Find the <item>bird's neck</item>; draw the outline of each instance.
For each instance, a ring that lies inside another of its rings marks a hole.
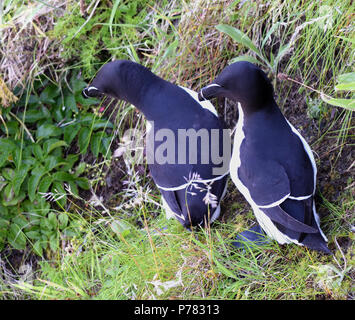
[[[262,117],[280,112],[279,108],[274,100],[272,100],[272,101],[264,103],[254,104],[256,105],[248,104],[243,104],[242,102],[241,106],[243,110],[244,117],[246,121],[257,118]]]

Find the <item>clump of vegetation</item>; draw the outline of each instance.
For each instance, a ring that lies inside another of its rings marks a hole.
[[[87,190],[90,186],[88,179],[83,174],[85,167],[85,163],[78,163],[80,154],[85,154],[90,150],[96,158],[100,155],[111,157],[109,147],[111,135],[107,130],[112,129],[113,124],[85,110],[91,105],[98,102],[92,99],[86,100],[81,97],[81,91],[87,84],[73,74],[68,84],[62,85],[50,83],[48,79],[35,81],[32,92],[25,91],[15,108],[2,109],[2,116],[4,120],[0,127],[2,134],[0,138],[0,147],[2,151],[0,158],[0,244],[2,249],[6,243],[17,249],[25,249],[27,242],[32,243],[35,252],[41,255],[48,247],[55,252],[59,247],[59,234],[69,228],[68,215],[65,211],[67,200],[67,195],[79,197],[79,188]],[[64,212],[58,214],[48,201],[56,203]]]

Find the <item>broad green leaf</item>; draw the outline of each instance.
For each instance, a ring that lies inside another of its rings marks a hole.
[[[50,249],[55,252],[56,251],[58,250],[59,246],[59,242],[58,238],[56,234],[54,234],[50,236],[49,243]]]
[[[41,180],[38,187],[38,192],[45,193],[48,191],[49,187],[52,183],[52,177],[48,175],[45,175]]]
[[[33,248],[34,251],[37,255],[42,256],[43,254],[42,241],[40,240],[38,240],[34,243]]]
[[[76,103],[75,96],[71,93],[68,92],[64,97],[64,107],[67,108],[71,109],[73,112],[78,113],[78,109]]]
[[[8,182],[4,177],[0,175],[0,192],[8,183]]]
[[[55,102],[54,98],[58,96],[60,92],[60,90],[58,86],[54,84],[49,84],[51,85],[46,86],[44,90],[41,92],[40,97],[40,101],[44,103],[52,104],[56,103]]]
[[[56,171],[52,176],[53,180],[56,181],[61,181],[65,182],[74,180],[76,178],[73,175],[67,172],[61,171]]]
[[[40,232],[38,231],[29,231],[25,233],[28,238],[32,240],[39,240],[40,238]]]
[[[331,105],[341,107],[351,111],[354,111],[355,109],[355,99],[340,99],[332,98],[330,99],[321,94],[321,98],[327,103]]]
[[[12,181],[12,183],[14,187],[15,195],[18,196],[21,186],[25,179],[29,170],[31,169],[31,165],[23,161],[20,168],[16,168],[14,177]]]
[[[39,164],[31,171],[31,175],[28,181],[28,191],[29,199],[32,201],[34,201],[38,184],[39,184],[41,178],[46,172],[45,168],[41,165]]]
[[[37,107],[39,106],[35,106],[26,111],[25,118],[25,123],[35,123],[43,119],[50,119],[51,117],[51,115],[47,108],[45,106]],[[23,114],[20,113],[18,117],[22,119]]]
[[[52,230],[53,228],[53,226],[48,218],[41,218],[40,225],[41,231],[44,232],[45,230],[49,231],[47,230]]]
[[[117,234],[119,236],[123,236],[123,237],[127,236],[130,232],[131,226],[126,222],[122,220],[113,220],[115,221],[111,222],[110,226],[113,232]]]
[[[91,150],[94,156],[97,158],[99,154],[100,148],[101,143],[102,133],[96,133],[92,135],[91,142]]]
[[[69,219],[67,214],[65,213],[60,213],[58,216],[59,227],[61,230],[65,228],[66,227],[67,227]]]
[[[12,169],[7,167],[2,170],[2,176],[6,178],[7,180],[12,181],[14,179],[15,175],[15,170]]]
[[[72,144],[71,143],[78,133],[80,129],[80,125],[76,123],[75,124],[71,124],[66,126],[63,130],[64,134],[64,139],[68,144]]]
[[[291,45],[291,43],[281,46],[280,47],[276,56],[273,63],[274,70],[276,73],[276,69],[278,64],[281,60],[285,54],[287,54],[288,51]]]
[[[50,212],[48,215],[48,220],[51,225],[53,229],[56,229],[58,224],[57,220],[56,215],[54,212]]]
[[[262,48],[263,48],[269,38],[274,31],[280,26],[281,22],[276,22],[276,23],[272,25],[272,26],[265,36],[262,42],[261,47]]]
[[[79,193],[78,188],[74,180],[73,181],[69,181],[68,183],[70,188],[70,192],[76,196],[79,196]]]
[[[0,138],[0,148],[1,152],[5,152],[9,153],[16,149],[17,147],[13,140],[5,138]]]
[[[68,171],[73,168],[74,163],[78,161],[79,156],[74,154],[69,154],[65,159],[65,163],[61,169],[63,171]]]
[[[355,72],[351,72],[349,73],[345,73],[338,76],[338,82],[341,83],[354,83],[355,81]]]
[[[244,56],[239,56],[235,58],[234,58],[228,63],[230,64],[241,61],[246,61],[256,64],[264,64],[255,58],[251,56],[247,56],[243,55]]]
[[[355,91],[355,82],[342,82],[335,86],[335,90],[338,91]]]
[[[261,58],[264,60],[260,51],[248,36],[238,29],[234,27],[228,25],[222,24],[216,26],[217,30],[218,30],[228,35],[235,41],[242,44],[255,53]]]
[[[14,189],[12,185],[13,184],[8,184],[4,189],[3,193],[3,197],[4,205],[8,205],[10,201],[11,202],[15,197],[15,194]]]
[[[75,181],[78,186],[83,189],[86,190],[90,189],[90,184],[87,178],[81,177],[82,178],[77,178]]]
[[[65,160],[60,156],[56,156],[50,155],[46,157],[44,161],[45,165],[45,168],[49,171],[53,170],[55,168],[63,165],[64,167],[67,163],[67,161],[63,161]]]
[[[44,157],[43,151],[40,145],[38,144],[33,144],[32,147],[32,152],[35,157],[39,160],[43,160],[43,155]]]
[[[78,142],[80,150],[81,153],[85,153],[90,141],[90,137],[91,133],[90,129],[86,127],[82,127],[79,133],[78,140]]]
[[[26,238],[20,227],[16,224],[15,223],[11,223],[9,232],[8,237],[9,242],[15,249],[20,250],[24,250],[26,246]]]
[[[0,228],[8,228],[9,224],[10,226],[10,221],[8,219],[4,219],[0,218]]]
[[[48,154],[53,150],[60,147],[66,147],[68,146],[66,142],[62,140],[54,139],[48,139],[50,140],[46,140],[43,145],[43,149],[46,154]]]
[[[80,176],[85,170],[86,166],[86,163],[85,162],[81,162],[76,168],[75,170],[75,174],[76,176]]]
[[[39,140],[43,138],[55,137],[60,135],[63,133],[62,129],[52,124],[46,123],[44,123],[37,129],[36,134],[37,139]]]

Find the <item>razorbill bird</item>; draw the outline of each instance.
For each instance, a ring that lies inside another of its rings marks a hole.
[[[140,64],[125,60],[118,60],[105,64],[100,70],[90,85],[82,91],[83,97],[93,97],[105,94],[128,102],[133,105],[144,114],[149,123],[150,128],[147,133],[146,159],[150,159],[148,165],[152,178],[162,194],[162,203],[168,218],[175,216],[183,226],[188,229],[192,226],[205,226],[206,222],[212,223],[220,214],[220,202],[225,193],[229,171],[229,165],[231,150],[231,140],[223,138],[223,131],[228,130],[219,118],[215,109],[209,101],[199,102],[197,92],[176,85],[162,79]],[[214,164],[211,154],[223,154],[223,144],[229,144],[230,153],[226,164]],[[166,159],[158,159],[157,155],[163,148]],[[202,137],[197,136],[203,133],[210,135],[207,140],[202,141]],[[182,143],[180,139],[184,132],[190,134]],[[194,141],[190,139],[194,132],[197,134]],[[208,157],[201,151],[201,147],[208,153]],[[212,139],[211,130],[217,138]],[[167,156],[170,149],[174,152]],[[214,169],[220,169],[218,174]]]
[[[239,190],[252,207],[257,220],[264,232],[271,238],[277,240],[280,244],[293,243],[327,253],[331,253],[326,244],[327,239],[320,227],[320,221],[315,209],[314,197],[316,186],[316,164],[310,147],[302,136],[282,114],[274,99],[273,87],[266,75],[260,68],[249,62],[236,62],[226,67],[211,84],[203,88],[199,93],[199,101],[216,97],[225,97],[238,103],[239,118],[236,126],[230,170],[231,178]],[[244,239],[251,241],[258,242],[265,240],[262,230],[257,226],[238,235],[237,240]],[[235,241],[236,246],[242,246],[241,241]]]

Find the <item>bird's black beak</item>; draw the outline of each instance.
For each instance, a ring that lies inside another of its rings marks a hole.
[[[223,90],[221,86],[215,83],[213,83],[209,85],[205,87],[204,87],[199,91],[198,96],[199,101],[202,101],[209,100],[213,98],[218,96],[221,90]]]
[[[88,98],[93,97],[97,97],[101,96],[102,92],[100,90],[93,86],[89,86],[89,87],[84,88],[82,92],[82,96],[87,99]]]

